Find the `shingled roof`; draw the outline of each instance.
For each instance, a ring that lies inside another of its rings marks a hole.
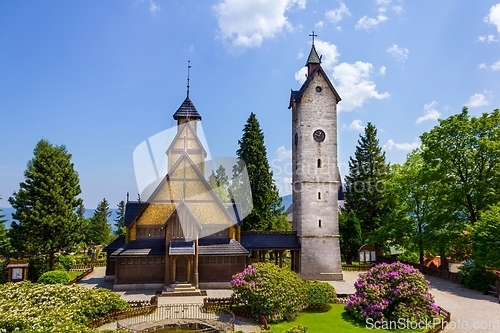
[[[124,235],[120,235],[112,242],[103,248],[102,250],[106,252],[114,252],[125,244],[125,237]]]
[[[242,232],[241,237],[241,244],[248,250],[259,250],[263,249],[272,250],[300,249],[300,244],[296,232],[276,232],[268,233],[246,232]]]
[[[130,201],[126,203],[125,214],[124,221],[124,225],[127,227],[131,224],[134,219],[141,210],[146,203],[144,202],[136,202]]]
[[[197,110],[193,103],[190,99],[188,95],[185,100],[174,114],[173,117],[176,121],[180,118],[187,118],[191,120],[201,120],[202,118],[200,114]]]
[[[199,255],[203,255],[234,256],[245,256],[250,253],[237,241],[233,239],[227,239],[223,238],[219,239],[215,238],[203,238],[199,240]]]
[[[111,256],[154,256],[165,255],[165,238],[146,238],[144,239],[139,239],[131,241],[125,244],[111,254]]]

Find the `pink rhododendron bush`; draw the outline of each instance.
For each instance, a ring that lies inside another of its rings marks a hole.
[[[418,322],[432,319],[438,317],[438,307],[435,305],[433,296],[429,292],[430,288],[429,283],[419,271],[411,266],[398,262],[390,264],[379,264],[372,268],[366,273],[361,275],[354,285],[356,290],[355,294],[351,295],[345,307],[346,311],[358,319],[364,322],[369,319],[380,322],[385,321],[397,321],[401,319]]]
[[[231,283],[234,297],[236,303],[248,307],[253,317],[258,321],[260,316],[265,316],[268,322],[273,323],[296,318],[301,311],[307,306],[306,296],[307,292],[307,286],[305,282],[297,276],[294,272],[287,268],[281,268],[273,264],[267,263],[258,263],[249,266],[243,271],[233,276]]]

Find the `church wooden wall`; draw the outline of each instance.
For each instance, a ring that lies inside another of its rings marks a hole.
[[[117,271],[119,272],[115,272],[115,284],[130,284],[153,283],[163,283],[165,276],[165,256],[151,256],[149,257],[124,257],[118,258]]]
[[[246,266],[246,258],[241,256],[199,256],[199,282],[223,282],[230,281],[233,275],[240,272],[244,270]]]

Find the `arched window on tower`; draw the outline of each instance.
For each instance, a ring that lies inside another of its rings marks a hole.
[[[321,229],[322,225],[321,220],[319,220],[319,226]]]
[[[317,162],[317,167],[320,168],[321,168],[321,159],[318,159]]]
[[[321,192],[318,192],[318,199],[321,199]]]

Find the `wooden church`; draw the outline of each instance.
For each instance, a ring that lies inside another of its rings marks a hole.
[[[195,292],[202,288],[228,288],[232,276],[241,271],[251,262],[263,260],[266,253],[273,251],[276,264],[281,266],[285,255],[291,259],[291,269],[306,279],[343,280],[340,259],[338,221],[338,201],[344,198],[337,163],[337,104],[340,98],[321,66],[321,59],[315,50],[313,33],[313,43],[306,65],[308,72],[307,79],[298,91],[292,91],[289,106],[292,110],[292,147],[293,204],[289,211],[293,217],[293,231],[264,233],[241,232],[242,223],[237,203],[222,203],[212,190],[205,177],[205,160],[207,153],[196,133],[198,123],[202,118],[189,97],[189,77],[187,97],[173,116],[177,123],[177,133],[166,152],[168,156],[168,174],[155,185],[147,202],[137,202],[127,201],[125,213],[126,235],[119,238],[103,249],[107,254],[106,278],[114,281],[114,290],[135,289],[153,289],[177,292]]]
[[[166,288],[178,291],[190,291],[198,289],[200,285],[205,287],[222,282],[228,283],[232,276],[246,267],[246,258],[249,253],[241,244],[241,222],[236,204],[232,203],[222,203],[212,190],[204,175],[206,151],[197,135],[197,124],[202,118],[190,99],[188,90],[187,97],[173,116],[177,123],[177,133],[166,153],[168,157],[168,173],[158,184],[146,202],[127,202],[125,214],[126,235],[117,239],[104,249],[108,254],[108,261],[106,276],[114,278],[114,290],[127,289],[156,288],[161,290]]]

